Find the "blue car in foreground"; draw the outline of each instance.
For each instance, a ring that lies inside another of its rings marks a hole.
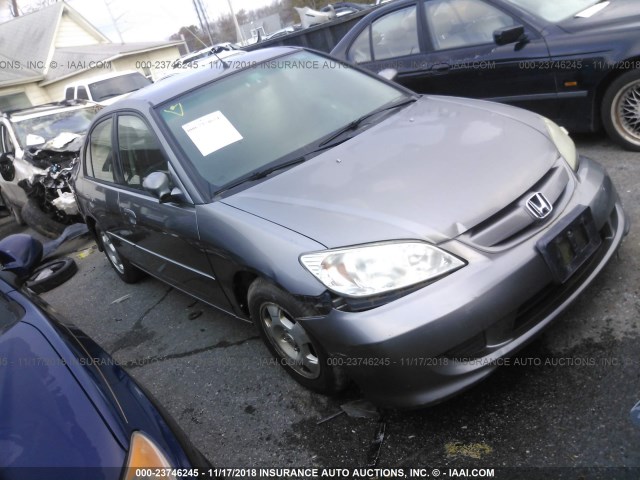
[[[0,242],[0,258],[6,270],[0,272],[0,477],[4,480],[23,479],[120,479],[140,478],[140,468],[168,469],[167,479],[186,475],[193,477],[205,473],[211,465],[191,444],[177,425],[125,371],[103,350],[80,330],[58,319],[49,306],[29,291],[21,289],[22,274],[39,261],[37,245],[23,239],[27,235],[16,235],[23,238],[6,250],[6,239]],[[14,267],[14,271],[7,271],[7,266]]]

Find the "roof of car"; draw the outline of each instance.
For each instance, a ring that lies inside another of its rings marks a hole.
[[[221,78],[246,67],[303,49],[299,47],[276,47],[256,50],[243,55],[237,60],[233,59],[233,67],[224,69],[220,68],[200,70],[187,74],[173,76],[134,92],[124,99],[111,106],[104,109],[103,114],[111,111],[129,107],[140,107],[141,103],[153,106],[158,105],[184,92],[208,83],[217,78]]]

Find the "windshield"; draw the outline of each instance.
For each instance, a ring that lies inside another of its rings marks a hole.
[[[92,119],[96,113],[96,109],[92,107],[79,109],[67,110],[14,122],[14,126],[15,132],[18,142],[23,149],[32,145],[27,145],[27,135],[42,137],[43,140],[37,144],[43,144],[53,139],[63,132],[82,134],[86,132]]]
[[[138,72],[110,78],[90,84],[89,87],[93,101],[99,102],[115,96],[122,95],[143,88],[151,83],[148,79]]]
[[[564,0],[560,1],[556,0],[507,0],[508,2],[517,6],[529,12],[550,22],[557,22],[573,16],[594,5],[601,2],[598,0]]]
[[[249,174],[273,166],[318,147],[323,139],[361,117],[383,106],[410,97],[401,90],[335,61],[306,51],[276,58],[240,71],[185,94],[157,107],[157,111],[196,170],[215,190]],[[233,64],[242,64],[241,58]]]

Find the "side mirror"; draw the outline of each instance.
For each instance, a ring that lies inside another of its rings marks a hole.
[[[35,266],[39,264],[43,257],[43,246],[41,242],[29,235],[25,234],[14,234],[6,237],[0,241],[0,263],[2,266],[2,270],[10,271],[22,278],[26,277],[31,273]]]
[[[168,201],[171,196],[170,181],[169,176],[163,172],[156,171],[151,173],[146,177],[144,179],[142,184],[143,188],[151,193],[155,196],[162,202]]]
[[[520,25],[516,25],[497,30],[493,34],[494,38],[494,42],[498,45],[505,45],[522,41],[522,40],[526,39],[525,33],[524,26]]]
[[[161,204],[162,203],[173,201],[181,203],[189,201],[181,190],[176,187],[171,188],[170,183],[170,178],[167,173],[159,171],[153,172],[143,179],[142,187],[158,198]]]
[[[40,145],[45,143],[45,138],[39,135],[29,133],[26,138],[26,145],[29,146],[35,146]]]
[[[398,72],[396,69],[388,68],[384,69],[379,72],[378,71],[378,75],[390,81],[394,81],[398,74]]]

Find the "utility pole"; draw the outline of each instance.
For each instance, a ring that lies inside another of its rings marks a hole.
[[[246,41],[246,40],[242,31],[239,25],[232,5],[231,0],[227,0],[228,2],[229,8],[231,13],[238,37],[242,45],[245,45]]]
[[[206,11],[201,1],[202,0],[193,0],[193,4],[197,14],[200,24],[202,31],[208,35],[209,41],[209,45],[213,45],[213,40],[212,35],[210,30],[209,21]]]
[[[125,44],[123,39],[122,34],[116,20],[113,15],[113,14],[111,10],[110,3],[108,0],[104,0],[105,5],[112,23],[118,35],[121,44]],[[121,17],[122,19],[122,16],[118,18],[118,21]]]

